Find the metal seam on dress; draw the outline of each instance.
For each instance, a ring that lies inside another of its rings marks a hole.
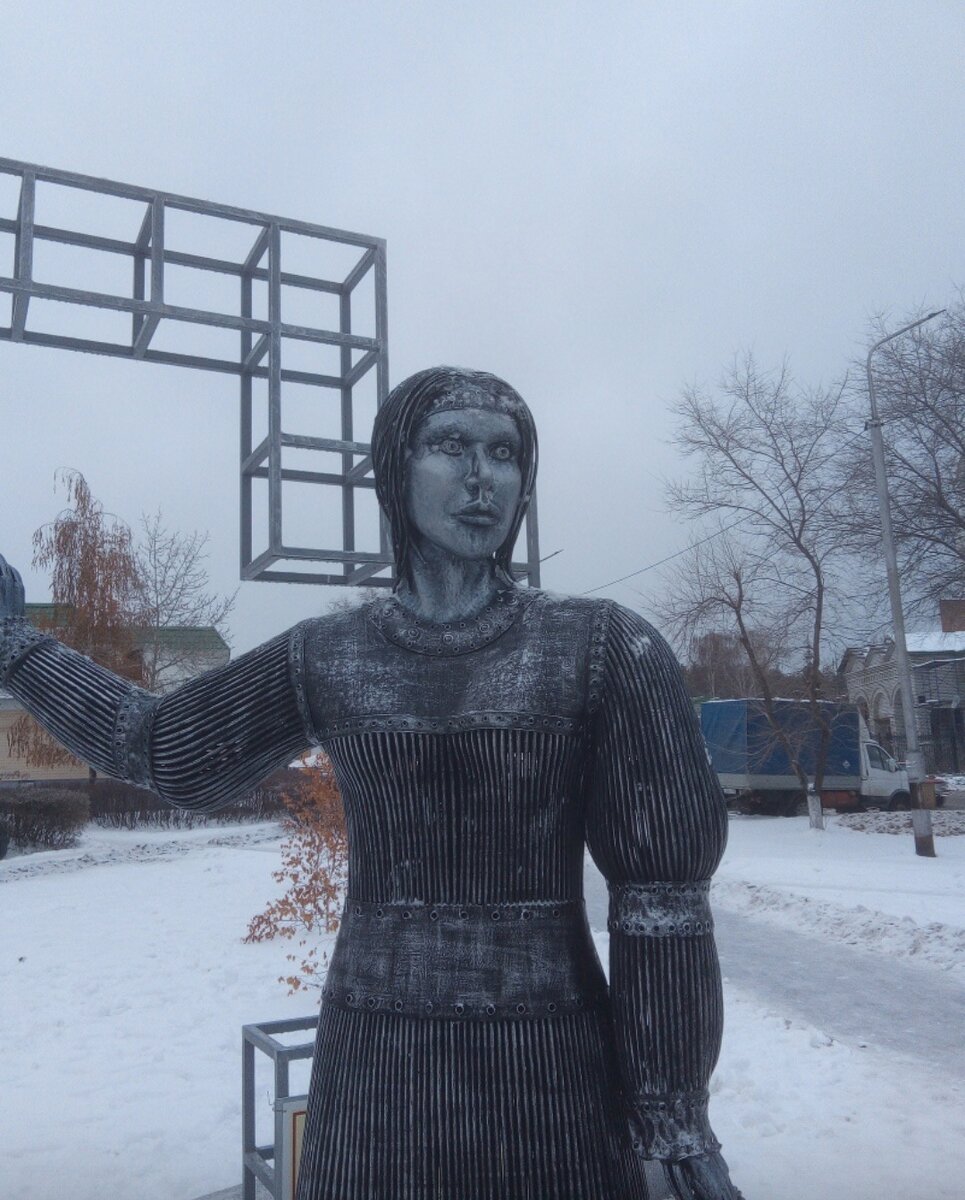
[[[611,886],[608,925],[608,930],[637,936],[668,937],[672,936],[691,937],[711,934],[714,928],[709,899],[710,880],[694,882],[653,882],[645,884],[623,884]]]
[[[551,1019],[597,1007],[606,997],[605,980],[594,952],[583,900],[543,900],[515,903],[470,904],[347,900],[323,992],[324,1000],[337,1006],[425,1019],[462,1020]]]
[[[333,722],[317,734],[318,742],[369,732],[397,732],[450,733],[460,731],[482,729],[501,729],[538,730],[564,734],[580,732],[582,723],[580,717],[566,717],[553,714],[496,711],[479,711],[438,718],[417,717],[410,715],[371,715],[348,718]]]
[[[307,699],[305,657],[306,628],[309,622],[303,621],[294,627],[290,634],[288,660],[290,676],[297,708],[310,745],[318,745],[321,737],[316,732],[310,706]]]
[[[113,733],[113,745],[116,777],[146,788],[157,790],[150,764],[150,737],[159,702],[159,697],[141,688],[132,687],[129,693],[122,697],[118,706]]]
[[[599,709],[602,699],[606,665],[606,656],[611,612],[613,601],[603,601],[594,615],[591,633],[588,667],[587,703],[586,708],[587,716],[591,718]]]
[[[45,643],[54,642],[54,638],[34,628],[25,618],[13,617],[0,620],[0,686],[5,686],[16,668],[33,650]]]

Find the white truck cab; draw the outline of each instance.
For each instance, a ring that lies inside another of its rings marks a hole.
[[[907,773],[885,749],[875,742],[862,738],[860,745],[861,763],[861,777],[860,794],[862,807],[887,809],[906,808],[910,806],[910,787]]]

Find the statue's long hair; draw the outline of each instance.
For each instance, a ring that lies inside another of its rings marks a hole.
[[[520,463],[522,480],[520,496],[507,537],[493,555],[497,571],[505,582],[511,582],[511,555],[535,484],[538,456],[536,428],[530,410],[518,393],[506,382],[486,372],[443,366],[421,371],[407,378],[393,389],[376,415],[372,438],[373,469],[378,500],[390,524],[397,580],[408,579],[410,558],[415,549],[411,526],[405,505],[405,480],[407,453],[418,425],[430,412],[449,407],[477,407],[492,408],[510,415],[516,423],[521,439]]]

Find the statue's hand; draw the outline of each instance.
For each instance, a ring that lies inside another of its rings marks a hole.
[[[24,613],[24,603],[25,595],[22,580],[18,571],[13,567],[0,554],[0,619],[11,617],[22,617]]]
[[[743,1200],[742,1192],[731,1182],[726,1163],[719,1153],[697,1154],[675,1162],[664,1163],[666,1176],[674,1195],[679,1200]]]

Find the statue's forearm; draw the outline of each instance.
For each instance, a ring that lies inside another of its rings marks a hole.
[[[29,712],[64,746],[100,772],[153,790],[174,805],[201,811],[218,807],[296,756],[309,742],[289,674],[289,657],[298,651],[297,635],[278,637],[218,671],[204,675],[172,693],[157,698],[18,620],[0,623],[0,683],[9,688]]]
[[[667,883],[612,888],[610,914],[611,992],[620,1057],[631,1121],[643,1155],[671,1160],[720,1149],[707,1120],[708,1084],[719,1052],[723,1025],[721,982],[705,883]]]

